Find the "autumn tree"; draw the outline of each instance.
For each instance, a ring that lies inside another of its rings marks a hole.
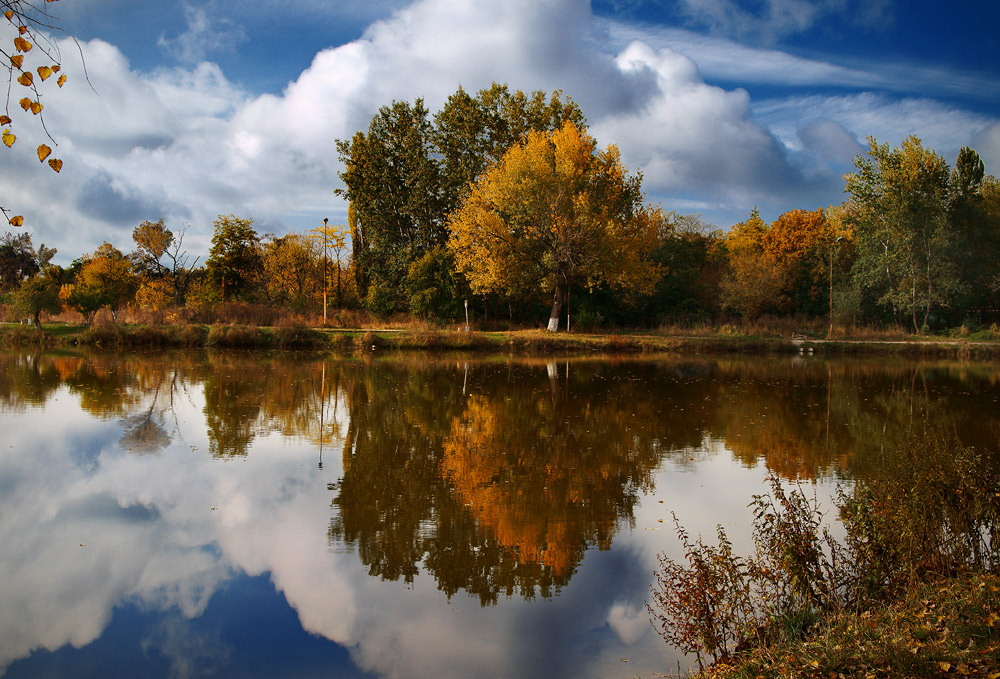
[[[549,95],[542,91],[534,91],[529,95],[519,90],[512,92],[507,85],[493,83],[490,87],[480,90],[474,98],[462,88],[450,96],[440,111],[435,114],[433,137],[434,147],[441,160],[444,200],[447,212],[451,212],[467,194],[470,186],[486,168],[496,162],[513,146],[522,143],[529,131],[545,132],[559,129],[567,122],[571,122],[581,129],[585,129],[586,119],[580,107],[569,98],[563,99],[561,91],[556,90]]]
[[[42,311],[50,313],[58,313],[61,309],[61,303],[59,297],[59,283],[53,276],[39,275],[24,280],[13,296],[8,311],[8,317],[19,318],[30,318],[36,328],[40,326],[40,315]]]
[[[413,104],[398,102],[382,107],[370,123],[367,133],[358,132],[350,141],[338,140],[337,145],[345,169],[340,175],[346,187],[336,192],[349,200],[349,222],[353,251],[352,255],[358,291],[370,310],[384,314],[407,306],[407,276],[411,264],[447,241],[446,217],[467,194],[471,182],[515,144],[521,143],[529,130],[552,131],[568,120],[582,127],[585,121],[579,107],[556,91],[551,96],[538,90],[529,96],[520,91],[511,92],[506,85],[495,84],[473,97],[460,88],[432,118],[420,99]]]
[[[151,277],[157,278],[165,276],[168,272],[167,266],[163,264],[161,260],[168,251],[174,240],[174,236],[171,230],[166,227],[164,219],[160,218],[157,222],[144,221],[132,231],[132,238],[136,245],[136,249],[133,255],[137,270]]]
[[[769,227],[763,237],[763,249],[782,270],[783,284],[777,304],[778,310],[783,313],[804,313],[810,315],[822,314],[825,309],[828,295],[827,274],[828,270],[826,254],[828,250],[830,231],[821,208],[813,211],[793,210],[783,213]]]
[[[777,299],[785,285],[785,272],[770,252],[765,250],[764,243],[768,228],[755,207],[746,221],[734,225],[727,234],[725,240],[727,259],[727,269],[720,283],[720,299],[722,307],[736,312],[748,320],[754,321],[764,312],[777,310]]]
[[[260,239],[253,227],[253,220],[229,215],[218,217],[214,222],[214,234],[212,238],[209,257],[206,261],[209,279],[216,286],[223,301],[252,301],[255,297],[263,271],[263,260]]]
[[[640,294],[651,290],[661,272],[647,257],[656,242],[657,211],[643,206],[640,176],[628,176],[615,145],[599,151],[595,140],[569,121],[555,133],[529,132],[525,143],[514,146],[476,181],[464,202],[448,219],[451,236],[448,243],[459,269],[465,273],[474,293],[522,289],[529,285],[552,292],[552,302],[548,330],[557,331],[568,286],[577,281],[591,286],[604,282],[621,291]]]
[[[14,132],[14,119],[11,114],[36,117],[45,136],[54,143],[44,124],[42,83],[61,71],[59,49],[49,34],[58,30],[56,19],[47,11],[47,3],[56,0],[47,0],[43,3],[36,3],[25,0],[1,0],[0,5],[13,37],[9,45],[0,48],[8,70],[7,102],[0,119],[0,138],[7,148],[12,147],[18,137]],[[52,148],[42,142],[35,149],[40,162],[48,161],[49,166],[56,172],[61,171],[62,161],[51,156]],[[11,216],[5,207],[0,206],[0,210],[12,226],[23,226],[23,215]],[[10,105],[12,99],[17,99],[19,94],[23,95],[16,102],[23,113],[19,114]],[[66,75],[58,75],[54,81],[59,88],[66,82]]]
[[[81,299],[85,298],[88,304],[98,303],[100,308],[107,308],[116,323],[122,308],[132,302],[140,283],[140,279],[133,271],[131,261],[119,250],[106,241],[91,255],[85,261],[77,276],[74,285],[80,289],[79,294]],[[72,292],[67,292],[64,298],[73,299]]]
[[[919,332],[928,325],[933,310],[951,307],[966,287],[959,274],[957,253],[958,235],[948,213],[950,173],[948,165],[940,155],[923,147],[919,139],[911,135],[896,149],[870,138],[868,155],[855,157],[856,172],[846,175],[846,190],[850,195],[850,210],[858,248],[855,277],[859,285],[877,290],[879,303],[891,309],[898,320],[904,314],[909,316],[915,331]]]
[[[297,309],[303,309],[310,303],[316,289],[317,271],[321,269],[322,263],[315,242],[305,234],[291,233],[279,238],[269,238],[263,247],[263,262],[264,280],[268,298],[272,303]]]

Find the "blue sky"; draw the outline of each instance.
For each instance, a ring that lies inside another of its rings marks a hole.
[[[347,206],[332,193],[339,184],[335,140],[365,128],[374,111],[392,100],[422,97],[433,111],[460,85],[473,92],[496,81],[524,90],[558,88],[581,103],[600,144],[617,143],[629,168],[642,171],[649,200],[683,213],[696,212],[723,229],[744,218],[756,204],[767,220],[793,208],[812,209],[842,202],[843,175],[869,135],[894,144],[913,133],[951,162],[964,144],[979,150],[990,174],[1000,174],[1000,6],[995,0],[946,3],[888,0],[508,0],[500,3],[481,0],[186,0],[61,0],[50,5],[82,48],[92,88],[87,86],[75,47],[62,44],[67,87],[44,97],[46,121],[65,166],[58,177],[33,157],[39,131],[14,118],[21,143],[7,152],[0,190],[3,205],[22,213],[35,242],[58,246],[63,264],[106,241],[131,250],[130,231],[143,220],[164,218],[175,231],[187,225],[186,244],[192,254],[205,255],[216,214],[252,216],[259,231],[279,234],[312,227],[324,217],[343,223]]]

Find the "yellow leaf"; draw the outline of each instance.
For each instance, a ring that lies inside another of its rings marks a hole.
[[[0,115],[0,125],[6,125],[11,124],[12,120],[9,116],[5,115]]]
[[[32,47],[31,43],[24,39],[19,36],[14,39],[14,43],[17,50],[21,52],[28,52]]]
[[[23,216],[19,215],[11,218],[9,222],[12,226],[19,227],[23,225]]]
[[[24,72],[16,79],[20,84],[27,87],[33,85],[33,75],[29,72]]]
[[[965,663],[959,663],[956,670],[960,675],[966,676],[970,674],[970,671],[968,667]]]
[[[52,75],[53,72],[52,69],[46,66],[40,66],[36,69],[39,76],[43,81]]]
[[[44,107],[37,101],[33,101],[35,102],[31,102],[30,107],[33,114],[38,115]]]
[[[16,136],[9,131],[5,129],[2,134],[2,141],[7,147],[11,147],[16,140]]]
[[[66,81],[67,77],[66,75],[61,75],[57,81],[58,86],[61,88]]]
[[[987,679],[1000,679],[1000,672],[992,672],[994,673],[990,673],[987,675]]]
[[[4,12],[4,16],[10,21],[13,17],[13,12],[14,11],[8,10]]]
[[[23,63],[24,55],[18,54],[10,57],[10,61],[16,68],[21,69]]]
[[[25,97],[18,102],[22,109],[26,111],[31,107],[31,98]]]
[[[23,35],[23,34],[27,33],[28,30],[26,26],[22,25],[18,27],[19,33],[19,34]]]
[[[949,671],[951,667],[951,663],[950,662],[942,661],[944,662],[939,662],[937,663],[939,668],[944,672],[948,672]]]
[[[48,162],[49,166],[57,173],[61,170],[63,163],[60,159],[50,159]]]
[[[57,64],[52,64],[51,69],[54,73],[58,73],[61,69],[61,67]]]
[[[51,148],[44,144],[38,146],[37,152],[40,162],[45,160],[51,153]]]

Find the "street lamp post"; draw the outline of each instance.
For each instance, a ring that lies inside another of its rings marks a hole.
[[[323,239],[324,261],[324,274],[323,297],[323,322],[324,328],[327,324],[327,295],[328,281],[327,250],[328,228],[328,218],[323,218]]]

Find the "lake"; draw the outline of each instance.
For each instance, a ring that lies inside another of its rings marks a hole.
[[[531,358],[397,354],[332,357],[215,353],[132,355],[0,352],[0,639],[0,672],[6,677],[454,677],[471,678],[648,677],[694,666],[653,632],[646,607],[659,553],[681,557],[671,518],[710,541],[722,523],[739,550],[750,547],[748,504],[770,471],[803,485],[837,521],[831,497],[838,485],[869,473],[911,433],[930,424],[970,445],[995,452],[1000,442],[1000,366],[986,363],[918,362],[892,358],[744,357]]]

